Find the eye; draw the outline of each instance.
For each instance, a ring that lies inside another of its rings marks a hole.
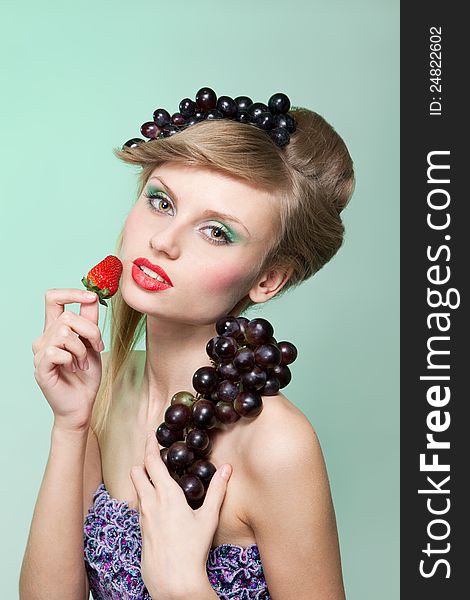
[[[143,194],[147,199],[147,203],[153,211],[166,213],[169,210],[167,209],[172,207],[172,204],[168,198],[165,192],[158,190],[149,189]],[[158,203],[153,201],[158,200]]]
[[[232,243],[232,238],[231,240],[230,234],[226,228],[220,224],[218,225],[213,225],[205,226],[201,229],[208,229],[211,231],[211,235],[205,236],[209,242],[217,245],[228,244]]]

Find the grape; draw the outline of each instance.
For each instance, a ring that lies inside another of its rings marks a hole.
[[[238,323],[237,318],[232,316],[226,316],[228,317],[223,317],[219,319],[216,323],[216,329],[217,333],[221,336],[233,336],[233,333],[236,333],[240,331],[240,327]]]
[[[213,428],[216,424],[215,410],[215,406],[210,400],[204,399],[200,399],[194,404],[193,409],[192,417],[193,421],[196,427],[207,429]]]
[[[159,444],[163,446],[168,447],[172,445],[175,441],[183,440],[183,430],[171,429],[163,422],[158,427],[156,431],[156,437]]]
[[[239,420],[240,416],[233,407],[233,403],[220,401],[215,405],[216,411],[216,416],[218,420],[222,423],[226,424],[230,424],[235,422]]]
[[[291,380],[291,372],[288,366],[283,365],[279,365],[270,370],[270,374],[275,375],[278,379],[280,383],[280,387],[282,388],[288,385]]]
[[[184,116],[180,113],[176,112],[171,117],[171,122],[175,125],[179,127],[181,127],[185,125],[185,120]]]
[[[208,461],[203,459],[199,459],[194,462],[188,469],[188,473],[195,475],[201,480],[204,485],[208,485],[213,476],[217,469],[212,463]]]
[[[239,381],[239,377],[240,377],[239,373],[237,369],[232,362],[228,361],[229,362],[224,362],[220,363],[216,369],[222,380]]]
[[[290,140],[290,136],[287,130],[283,127],[275,127],[269,131],[268,129],[268,134],[279,147],[282,147],[288,144]]]
[[[160,454],[161,458],[167,467],[168,467],[168,465],[167,456],[169,447],[165,447],[160,450]]]
[[[155,122],[150,121],[145,123],[141,126],[140,130],[142,134],[143,135],[148,138],[153,139],[157,138],[161,130],[160,129]]]
[[[179,106],[179,112],[186,118],[191,117],[194,115],[196,108],[196,103],[192,100],[188,98],[184,98],[180,103]]]
[[[218,356],[215,354],[214,349],[215,342],[216,342],[219,336],[215,336],[209,340],[206,345],[206,352],[210,358],[216,361],[218,360]]]
[[[293,343],[286,341],[282,341],[278,343],[278,347],[281,353],[281,365],[286,365],[290,364],[296,360],[298,354],[297,349]]]
[[[222,119],[225,117],[224,116],[218,109],[214,108],[207,111],[206,112],[206,120]]]
[[[255,357],[253,351],[247,348],[240,348],[233,359],[233,364],[237,370],[251,370],[255,365]]]
[[[207,112],[208,111],[215,108],[217,103],[217,97],[215,92],[210,88],[206,87],[199,90],[196,95],[196,103],[197,107]]]
[[[237,352],[238,348],[237,342],[233,338],[226,336],[219,336],[214,345],[214,351],[217,356],[222,359],[226,359],[233,358]]]
[[[263,396],[264,395],[269,396],[277,394],[280,388],[280,383],[277,377],[273,375],[268,375],[266,381],[265,385],[259,390],[259,394]]]
[[[209,455],[212,450],[213,446],[213,443],[211,439],[210,438],[209,445],[203,450],[195,450],[194,452],[196,457],[204,457]]]
[[[243,386],[250,390],[258,390],[264,386],[266,382],[267,376],[266,372],[259,367],[255,365],[252,370],[245,372],[241,374],[240,380]]]
[[[170,124],[171,120],[170,114],[165,109],[161,108],[154,110],[153,117],[154,121],[157,125],[157,126],[161,128]]]
[[[237,106],[238,111],[245,110],[253,103],[252,99],[246,96],[239,96],[235,98],[235,102]]]
[[[258,345],[263,344],[268,342],[273,335],[274,331],[272,325],[265,319],[261,318],[257,318],[252,320],[246,325],[245,336],[249,343]]]
[[[201,394],[205,394],[212,391],[216,385],[218,381],[217,373],[214,367],[201,367],[197,369],[193,376],[192,384],[195,390]]]
[[[217,103],[217,109],[227,118],[232,118],[236,116],[237,112],[237,105],[231,97],[227,96],[219,96]]]
[[[171,429],[184,429],[190,422],[192,413],[191,408],[184,404],[173,404],[168,407],[165,412],[164,419],[165,424]]]
[[[253,121],[263,112],[269,112],[267,105],[261,102],[256,102],[252,104],[247,108],[248,114],[249,114],[252,121]]]
[[[167,458],[168,464],[172,470],[183,469],[191,465],[194,461],[194,452],[187,447],[185,442],[177,441],[170,446],[168,450]]]
[[[183,474],[179,479],[179,483],[182,488],[184,492],[185,496],[188,500],[195,501],[202,499],[204,497],[205,489],[203,484],[201,480],[196,475],[190,474]]]
[[[268,111],[264,111],[266,112],[261,112],[254,118],[254,122],[263,130],[271,130],[274,126],[274,116]]]
[[[240,393],[234,403],[234,408],[240,416],[252,418],[258,415],[262,410],[263,405],[261,396],[257,392],[249,391],[245,391]]]
[[[272,114],[286,113],[290,110],[290,106],[291,106],[289,97],[283,93],[276,93],[269,98],[268,105],[269,109]]]
[[[245,337],[246,325],[250,322],[248,321],[250,320],[245,317],[237,317],[237,321],[240,329],[241,335],[241,339],[240,341],[244,342],[246,338]]]
[[[218,400],[226,402],[233,402],[237,396],[240,390],[239,385],[229,380],[225,380],[218,384],[217,392],[217,396]]]
[[[204,450],[209,446],[210,440],[208,433],[202,429],[194,428],[187,434],[186,441],[187,447],[192,450]]]
[[[251,117],[248,111],[249,110],[238,110],[236,120],[240,122],[241,123],[251,123]]]
[[[175,134],[179,131],[178,127],[172,124],[170,124],[163,127],[161,132],[160,137],[169,137]]]
[[[257,365],[263,368],[271,368],[279,364],[281,360],[281,353],[280,349],[276,346],[272,344],[264,344],[257,347],[254,353],[255,361]]]
[[[176,404],[183,404],[191,408],[193,404],[196,400],[193,394],[189,392],[185,391],[180,391],[173,395],[171,399],[171,405]]]

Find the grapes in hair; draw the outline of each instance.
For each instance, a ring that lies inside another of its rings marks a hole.
[[[213,448],[212,431],[227,428],[241,419],[253,419],[261,413],[263,408],[263,397],[274,396],[291,381],[291,372],[288,366],[297,359],[297,348],[289,341],[277,342],[271,322],[262,318],[250,319],[228,315],[216,320],[216,334],[206,343],[206,352],[212,365],[199,367],[193,374],[192,383],[195,393],[186,390],[178,391],[172,396],[170,405],[165,412],[164,420],[156,429],[156,439],[161,446],[160,455],[171,476],[180,486],[189,505],[194,509],[202,506],[207,489],[217,468],[209,459]]]

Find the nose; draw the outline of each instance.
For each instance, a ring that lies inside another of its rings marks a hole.
[[[149,240],[149,245],[154,251],[166,254],[169,258],[174,259],[178,258],[180,251],[180,244],[182,232],[178,226],[172,221],[151,236]]]

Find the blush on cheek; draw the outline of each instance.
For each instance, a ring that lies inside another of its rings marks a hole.
[[[246,282],[247,284],[247,275],[246,271],[233,266],[229,267],[225,266],[224,268],[211,269],[205,273],[204,281],[206,290],[212,293],[217,294],[223,293],[232,290],[232,291],[238,287],[242,288]]]

